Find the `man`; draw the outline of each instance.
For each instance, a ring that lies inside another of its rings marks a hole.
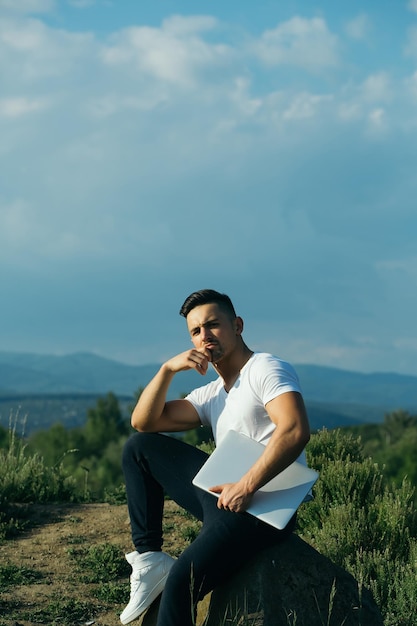
[[[127,441],[123,455],[123,462],[134,551],[125,556],[132,567],[130,601],[120,617],[122,623],[127,624],[144,612],[163,590],[158,616],[158,626],[191,626],[194,622],[196,603],[262,549],[286,538],[294,529],[295,517],[282,532],[245,513],[253,495],[257,490],[301,455],[310,437],[309,425],[296,373],[289,364],[271,355],[251,351],[242,339],[243,321],[236,313],[229,297],[213,290],[202,290],[189,295],[181,309],[194,347],[166,361],[142,393],[132,415],[132,425],[138,432]],[[217,445],[229,429],[237,430],[263,443],[266,447],[260,458],[238,482],[213,486],[212,491],[220,495],[218,499],[192,485],[193,478],[208,457],[204,452],[177,439],[160,433],[185,431],[202,425],[210,425]],[[177,560],[161,551],[164,492],[204,523],[197,537]],[[218,379],[191,392],[185,399],[165,401],[171,381],[178,372],[194,369],[204,376],[210,363],[219,375]]]

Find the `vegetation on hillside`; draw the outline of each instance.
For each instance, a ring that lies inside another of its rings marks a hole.
[[[320,472],[320,477],[314,489],[315,498],[311,503],[300,508],[298,519],[298,532],[303,538],[320,552],[351,573],[358,582],[371,590],[384,618],[386,626],[410,626],[415,623],[417,612],[417,514],[414,502],[415,489],[408,479],[404,477],[399,487],[386,477],[378,464],[364,454],[360,439],[345,432],[324,430],[313,436],[307,450],[308,463]]]
[[[375,424],[335,431],[319,431],[313,435],[307,450],[310,465],[320,472],[320,478],[315,487],[315,500],[300,509],[298,532],[310,544],[354,575],[360,584],[371,589],[384,617],[386,626],[412,626],[417,612],[417,524],[414,483],[416,478],[415,449],[417,434],[417,419],[402,410],[386,416],[383,425]],[[89,410],[85,426],[68,431],[59,425],[31,436],[27,442],[19,439],[13,430],[0,429],[0,536],[3,540],[19,527],[20,510],[16,505],[32,502],[44,502],[123,498],[123,479],[120,467],[121,449],[131,430],[127,420],[123,418],[115,395],[108,394]],[[194,446],[209,435],[205,430],[187,432],[188,439]]]
[[[122,448],[127,438],[133,431],[126,416],[125,407],[121,408],[119,399],[111,392],[97,400],[95,405],[88,409],[84,426],[68,429],[58,422],[46,430],[39,430],[29,436],[25,441],[27,453],[40,455],[47,466],[56,467],[60,466],[76,481],[78,497],[101,501],[109,492],[120,489],[123,479],[120,462]],[[405,476],[413,484],[417,484],[417,464],[415,460],[415,452],[417,445],[417,417],[401,410],[386,415],[382,423],[345,427],[342,432],[351,433],[360,439],[364,458],[371,457],[380,467],[386,480],[393,480],[399,488]],[[211,433],[206,427],[184,433],[183,438],[194,446],[210,439]],[[8,430],[0,425],[0,447],[8,440]],[[137,398],[141,392],[140,388],[136,394]],[[21,424],[18,431],[22,430]]]
[[[406,476],[413,485],[417,484],[417,464],[416,460],[417,438],[417,416],[413,416],[403,410],[397,410],[386,415],[382,424],[366,424],[347,428],[346,431],[359,436],[363,445],[363,454],[372,458],[383,470],[384,475],[395,482],[399,487]]]
[[[95,406],[88,410],[84,426],[71,429],[66,429],[61,423],[56,423],[47,430],[40,430],[31,435],[27,441],[27,453],[32,454],[38,453],[42,456],[46,464],[54,467],[61,466],[76,481],[78,497],[88,500],[102,500],[107,492],[119,488],[123,481],[121,466],[121,451],[124,443],[129,435],[133,432],[128,421],[123,414],[116,396],[112,392],[98,399]]]

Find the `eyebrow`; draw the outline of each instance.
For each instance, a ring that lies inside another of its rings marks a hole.
[[[212,317],[202,324],[192,327],[189,332],[192,334],[197,330],[202,327],[209,325],[214,322],[218,322],[220,318],[216,317]]]

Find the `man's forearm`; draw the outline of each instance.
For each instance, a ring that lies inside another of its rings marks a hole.
[[[163,414],[168,390],[175,373],[168,369],[164,364],[142,392],[133,411],[131,419],[131,423],[134,428],[140,431],[154,431],[158,421]]]
[[[309,441],[310,435],[310,429],[303,399],[299,393],[289,392],[277,397],[267,405],[267,410],[276,427],[260,458],[243,478],[248,490],[253,493],[276,475],[282,471],[298,457]]]
[[[280,437],[277,432],[271,438],[262,455],[242,479],[242,481],[246,483],[248,491],[252,494],[291,464],[301,453],[306,443],[302,436],[297,437],[290,433],[286,433]]]

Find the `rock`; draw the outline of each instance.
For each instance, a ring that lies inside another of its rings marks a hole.
[[[155,626],[157,622],[158,612],[160,600],[160,595],[151,605],[147,611],[140,617],[138,622],[140,626]]]
[[[253,626],[334,626],[384,626],[381,614],[368,589],[360,589],[356,580],[347,572],[322,555],[294,534],[287,541],[262,552],[231,578],[228,582],[217,588],[199,604],[197,626],[225,626],[249,624]],[[157,599],[139,623],[143,626],[155,626],[157,618],[159,599]]]
[[[213,591],[209,605],[207,626],[218,626],[227,624],[238,623],[238,619],[243,617],[242,624],[250,624],[254,626],[357,626],[365,624],[369,626],[383,626],[383,621],[379,610],[368,589],[360,589],[356,580],[347,572],[319,553],[294,533],[287,541],[263,552],[250,562],[226,583]]]

